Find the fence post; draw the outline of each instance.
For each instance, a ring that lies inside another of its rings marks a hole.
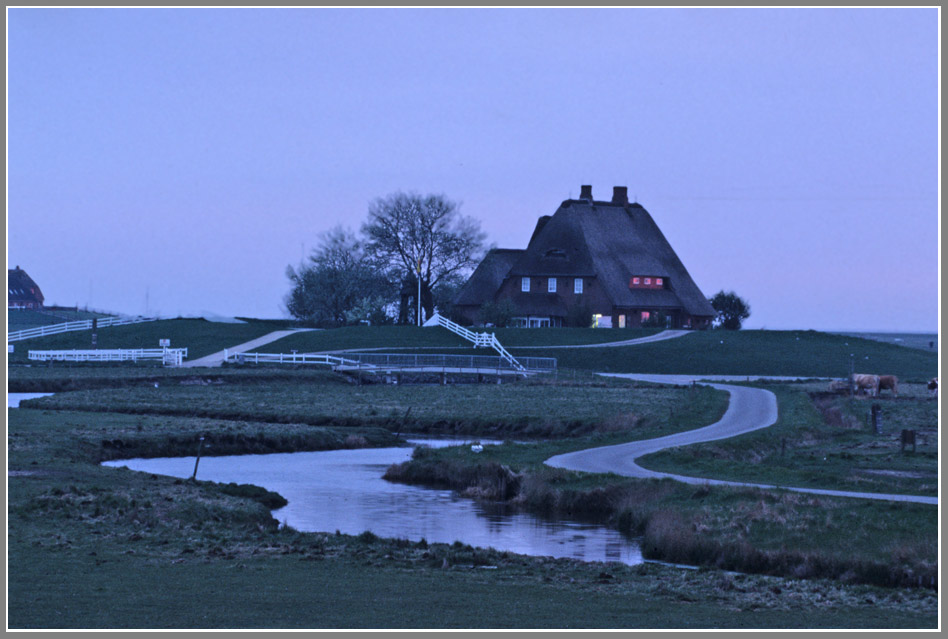
[[[872,404],[871,409],[871,417],[872,427],[876,435],[877,434],[881,434],[882,430],[881,407],[879,404]]]

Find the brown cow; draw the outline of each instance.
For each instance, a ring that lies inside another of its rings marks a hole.
[[[856,393],[858,393],[862,390],[865,390],[867,394],[874,397],[878,395],[879,389],[879,376],[870,374],[853,374],[853,381]]]
[[[887,389],[892,390],[895,396],[898,397],[898,377],[891,375],[879,376],[879,392]]]

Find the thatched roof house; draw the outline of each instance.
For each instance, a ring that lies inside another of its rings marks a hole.
[[[34,309],[43,307],[44,297],[39,287],[26,272],[18,266],[14,269],[8,269],[8,308],[25,308]]]
[[[593,201],[591,186],[582,186],[580,199],[564,201],[553,215],[540,217],[526,250],[496,249],[489,252],[455,299],[455,311],[468,323],[481,323],[480,310],[485,303],[509,300],[518,311],[517,324],[524,326],[584,325],[591,314],[595,326],[636,327],[661,313],[666,317],[668,326],[700,328],[708,325],[715,313],[648,212],[638,203],[629,203],[626,187],[615,187],[612,201]]]

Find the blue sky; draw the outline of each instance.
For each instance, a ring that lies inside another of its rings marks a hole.
[[[321,232],[339,224],[358,229],[372,200],[398,190],[445,194],[481,223],[491,244],[524,248],[537,220],[590,183],[597,198],[608,199],[614,185],[623,185],[651,213],[705,295],[732,288],[753,306],[748,327],[935,331],[938,313],[938,9],[440,9],[228,9],[8,9],[8,267],[21,265],[41,286],[48,302],[124,312],[196,313],[280,317],[288,285],[284,270],[312,248]]]

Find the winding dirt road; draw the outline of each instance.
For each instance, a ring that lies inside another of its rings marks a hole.
[[[680,384],[702,383],[730,393],[729,405],[721,420],[705,427],[658,438],[584,450],[555,456],[545,461],[546,465],[578,471],[603,473],[610,472],[624,476],[643,478],[670,478],[687,483],[785,489],[800,492],[835,496],[937,504],[937,497],[830,490],[729,481],[693,477],[655,471],[644,468],[634,462],[637,458],[663,449],[728,438],[770,426],[776,422],[778,414],[776,397],[768,390],[700,381],[708,376],[613,374],[612,376],[650,382]],[[747,379],[742,376],[727,376],[726,379]]]

